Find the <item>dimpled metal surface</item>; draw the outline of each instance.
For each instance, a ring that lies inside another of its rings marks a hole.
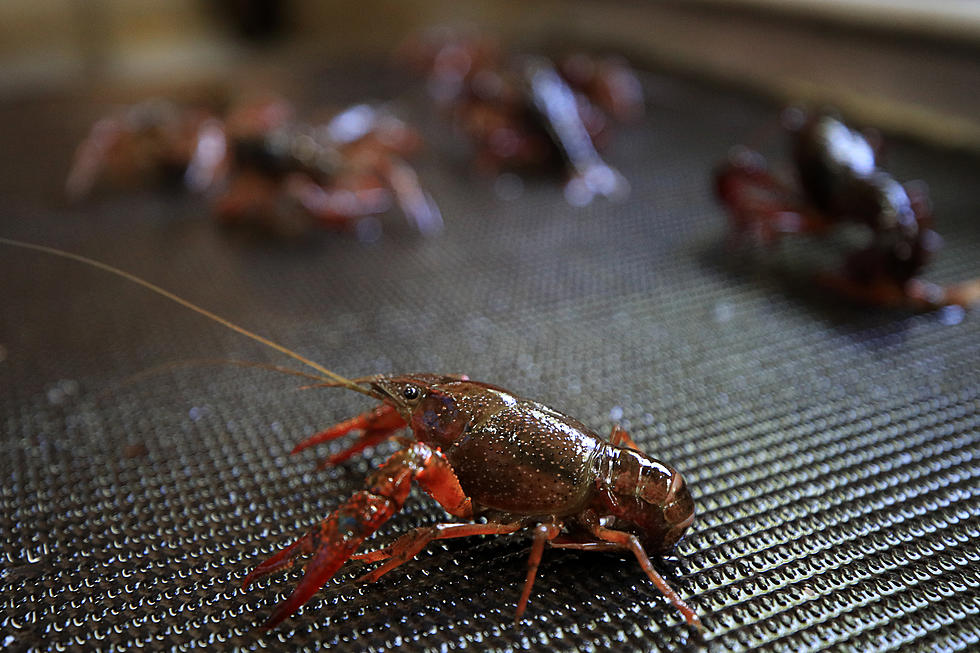
[[[443,235],[422,239],[393,212],[377,243],[329,233],[304,246],[244,239],[212,225],[204,198],[157,190],[123,191],[70,209],[55,199],[74,144],[106,106],[52,101],[1,108],[6,155],[0,163],[0,234],[76,251],[126,269],[348,375],[417,371],[465,373],[559,409],[604,435],[621,422],[643,450],[681,470],[696,501],[699,516],[668,567],[668,577],[703,617],[706,647],[716,650],[966,650],[980,639],[980,315],[949,311],[920,315],[864,310],[837,304],[805,283],[811,265],[837,265],[831,250],[788,243],[771,257],[725,249],[725,216],[711,195],[711,170],[731,146],[775,116],[775,107],[722,90],[648,74],[649,113],[641,124],[621,129],[605,155],[633,184],[630,201],[571,209],[547,177],[525,179],[522,196],[508,202],[494,196],[493,181],[466,173],[465,152],[415,90],[390,82],[404,115],[419,122],[429,144],[418,171],[447,218]],[[674,650],[692,641],[681,620],[629,556],[546,550],[523,623],[512,624],[530,543],[524,535],[438,542],[373,586],[353,584],[362,567],[351,562],[293,618],[271,633],[253,629],[295,585],[299,571],[263,580],[243,593],[243,575],[359,489],[367,472],[394,449],[389,443],[335,468],[315,472],[316,460],[345,446],[341,441],[290,457],[291,446],[318,430],[369,407],[365,398],[339,389],[294,390],[298,380],[262,370],[190,362],[195,359],[232,358],[285,363],[270,351],[126,282],[66,261],[6,248],[0,254],[0,425],[0,645],[14,649],[367,649]],[[946,247],[927,275],[942,282],[979,275],[980,162],[967,156],[893,141],[886,166],[898,179],[926,178]],[[383,93],[347,69],[311,76],[311,100],[346,102]],[[416,491],[371,544],[446,518],[430,499]]]

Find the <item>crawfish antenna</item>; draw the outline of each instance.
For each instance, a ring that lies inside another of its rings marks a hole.
[[[327,379],[332,379],[339,386],[373,397],[372,393],[355,382],[331,371],[319,364],[273,341],[240,326],[133,274],[94,259],[55,248],[7,238],[0,237],[0,244],[36,251],[66,259],[73,260],[94,267],[142,286],[249,338],[288,356],[306,365],[320,373]]]

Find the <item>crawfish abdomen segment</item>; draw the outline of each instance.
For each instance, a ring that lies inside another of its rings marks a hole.
[[[466,493],[477,504],[490,509],[525,515],[567,515],[579,511],[588,503],[594,488],[594,459],[602,443],[598,437],[579,423],[533,402],[520,400],[482,419],[475,427],[468,428],[444,452]]]
[[[694,520],[694,503],[679,472],[663,462],[653,459],[634,450],[605,445],[605,449],[599,457],[598,485],[601,489],[596,498],[595,506],[604,513],[615,516],[617,527],[637,534],[649,552],[668,554]]]

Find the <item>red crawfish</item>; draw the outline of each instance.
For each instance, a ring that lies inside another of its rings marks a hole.
[[[753,233],[768,245],[789,234],[825,235],[843,224],[862,225],[868,234],[867,243],[847,255],[841,271],[822,274],[817,281],[833,291],[861,303],[925,310],[951,305],[967,306],[980,301],[980,279],[943,287],[917,277],[941,245],[941,238],[931,229],[932,215],[926,188],[920,183],[901,184],[878,165],[877,137],[856,131],[832,115],[820,113],[808,116],[791,109],[784,114],[793,139],[793,160],[798,184],[784,182],[768,171],[761,156],[742,147],[716,174],[716,192],[730,212],[736,234]]]
[[[432,374],[378,375],[349,380],[304,357],[131,274],[92,259],[42,246],[0,238],[0,242],[79,261],[126,278],[311,367],[318,374],[292,373],[317,379],[317,386],[343,387],[379,400],[381,405],[317,434],[296,446],[293,452],[356,432],[354,443],[326,461],[332,465],[392,436],[402,446],[366,479],[366,485],[303,536],[257,566],[244,580],[243,589],[255,579],[293,567],[302,557],[309,556],[302,580],[262,626],[272,628],[297,611],[350,559],[382,563],[361,578],[371,583],[409,560],[434,540],[481,535],[502,535],[528,529],[533,535],[526,579],[514,618],[519,619],[527,606],[544,547],[632,553],[650,579],[692,627],[702,628],[700,619],[654,569],[648,554],[668,555],[694,520],[694,502],[678,470],[640,452],[627,432],[615,426],[608,441],[574,418],[497,386],[460,376]],[[416,528],[380,550],[357,553],[366,539],[403,507],[414,480],[448,513],[461,521]],[[395,435],[408,426],[412,437]]]
[[[72,200],[82,199],[98,186],[134,184],[151,180],[180,180],[189,190],[214,194],[214,214],[221,224],[249,227],[271,235],[298,237],[310,233],[315,226],[356,229],[363,219],[387,212],[394,201],[419,232],[430,234],[440,231],[443,217],[431,196],[422,187],[416,172],[406,159],[421,149],[422,140],[417,131],[386,110],[359,103],[318,125],[296,121],[292,105],[280,97],[268,95],[240,102],[223,114],[162,100],[146,101],[97,123],[77,150],[65,187]],[[360,234],[376,238],[377,222],[364,221]]]
[[[221,177],[226,157],[226,139],[222,121],[208,109],[183,107],[167,100],[157,99],[136,104],[98,121],[77,149],[65,185],[66,193],[72,201],[82,200],[100,185],[117,186],[144,183],[148,181],[180,181],[193,191],[204,191]]]
[[[614,121],[636,120],[643,112],[642,87],[632,70],[621,60],[611,57],[600,59],[579,55],[567,58],[559,65],[541,56],[506,56],[496,40],[486,35],[439,29],[412,39],[401,48],[400,58],[426,77],[430,95],[453,115],[456,126],[473,141],[476,167],[495,174],[504,168],[513,170],[555,167],[569,172],[565,198],[576,207],[587,204],[599,195],[612,199],[623,199],[629,195],[629,184],[622,174],[604,161],[599,152]]]
[[[292,119],[287,112],[280,112],[277,120],[266,120],[263,103],[253,103],[230,113],[228,120],[229,141],[231,153],[227,186],[215,204],[215,215],[223,224],[246,225],[284,236],[305,234],[315,225],[344,228],[358,225],[363,218],[387,212],[394,199],[408,220],[423,234],[434,234],[442,228],[442,216],[431,196],[422,188],[417,174],[406,158],[421,149],[422,141],[417,131],[384,109],[361,104],[350,107],[321,124],[305,124]],[[282,100],[272,99],[271,106],[282,104]]]

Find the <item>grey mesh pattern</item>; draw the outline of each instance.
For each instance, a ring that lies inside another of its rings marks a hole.
[[[716,650],[964,650],[980,639],[980,519],[980,315],[952,311],[923,315],[870,311],[838,304],[805,283],[810,265],[836,266],[834,252],[789,243],[772,256],[727,250],[725,217],[711,195],[711,170],[733,144],[774,116],[777,108],[718,89],[648,75],[650,110],[643,124],[621,129],[605,155],[633,184],[629,202],[571,209],[548,176],[527,179],[519,200],[498,201],[491,181],[468,173],[463,149],[416,92],[403,96],[400,109],[419,122],[430,143],[418,171],[447,218],[440,238],[420,239],[396,212],[384,218],[384,238],[368,245],[347,234],[324,234],[308,245],[282,246],[223,232],[206,219],[206,199],[151,189],[122,193],[69,209],[50,199],[73,143],[97,111],[81,108],[64,126],[57,111],[33,112],[29,124],[61,131],[26,169],[5,156],[0,233],[70,249],[122,267],[351,376],[400,370],[465,373],[550,404],[604,433],[623,423],[642,449],[682,470],[697,503],[698,519],[664,573],[705,620],[707,645]],[[208,357],[290,362],[131,284],[71,263],[5,248],[0,253],[0,425],[0,636],[3,646],[69,648],[372,649],[676,650],[691,635],[631,558],[567,551],[546,551],[523,623],[512,624],[530,542],[524,535],[439,542],[373,586],[352,584],[363,566],[351,562],[293,618],[269,634],[253,629],[296,584],[298,570],[239,591],[244,574],[359,489],[366,472],[394,449],[389,443],[336,468],[315,472],[315,461],[342,448],[342,441],[291,457],[292,445],[315,431],[370,407],[365,398],[337,389],[293,390],[301,381],[258,369],[203,364],[174,365],[128,381],[129,376],[158,365]],[[898,179],[927,178],[946,248],[927,275],[946,282],[980,274],[978,160],[898,141],[889,147],[889,168]],[[446,516],[417,490],[370,545]],[[356,96],[333,75],[316,92]]]

